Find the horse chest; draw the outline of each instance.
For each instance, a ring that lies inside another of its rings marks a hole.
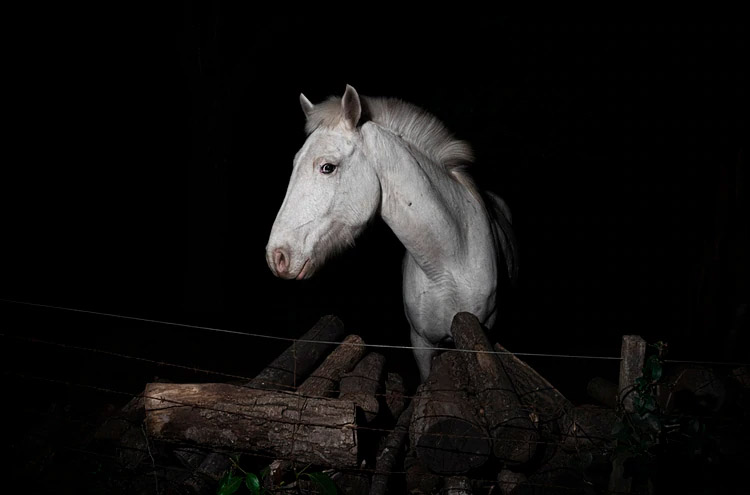
[[[407,253],[403,265],[403,296],[406,315],[413,330],[432,344],[436,344],[449,337],[452,318],[457,312],[466,311],[476,315],[483,322],[493,313],[495,288],[487,275],[473,277],[474,283],[470,283],[465,274],[454,274],[447,272],[439,277],[429,278],[411,256]]]

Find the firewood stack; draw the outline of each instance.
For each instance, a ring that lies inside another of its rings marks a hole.
[[[614,444],[609,434],[616,417],[613,408],[574,405],[534,369],[498,344],[491,346],[477,318],[467,312],[455,315],[452,328],[456,350],[447,349],[434,358],[430,377],[410,396],[405,393],[402,378],[389,370],[384,355],[370,351],[360,336],[346,335],[341,320],[330,315],[323,318],[249,383],[148,383],[142,396],[127,406],[133,420],[136,409],[144,420],[139,427],[154,448],[170,449],[192,472],[180,481],[187,492],[215,493],[219,478],[232,466],[228,455],[241,452],[262,460],[263,483],[268,491],[302,482],[296,473],[306,469],[326,472],[343,493],[490,493],[527,493],[535,490],[548,493],[584,486],[583,472],[606,459]],[[128,436],[118,429],[122,442]]]

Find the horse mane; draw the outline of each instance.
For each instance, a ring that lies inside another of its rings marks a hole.
[[[393,132],[437,163],[442,165],[453,178],[470,189],[478,197],[478,191],[466,169],[473,161],[473,153],[469,143],[456,138],[437,117],[415,105],[396,98],[389,98],[360,96],[362,107],[363,121],[371,121]],[[309,135],[318,127],[334,127],[339,124],[343,116],[340,98],[334,96],[314,106],[307,115],[306,131]]]

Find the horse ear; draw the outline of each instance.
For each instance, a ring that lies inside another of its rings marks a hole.
[[[306,98],[304,94],[300,93],[300,94],[299,98],[302,109],[305,114],[305,116],[309,118],[310,114],[314,107],[314,105]]]
[[[356,90],[351,86],[347,84],[345,93],[342,98],[342,109],[344,118],[351,129],[355,129],[358,124],[361,117],[362,110],[361,105],[360,98]]]

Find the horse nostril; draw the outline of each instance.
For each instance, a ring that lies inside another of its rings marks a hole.
[[[276,269],[279,274],[283,274],[287,272],[288,266],[288,255],[280,248],[274,249],[274,254],[273,258]]]

